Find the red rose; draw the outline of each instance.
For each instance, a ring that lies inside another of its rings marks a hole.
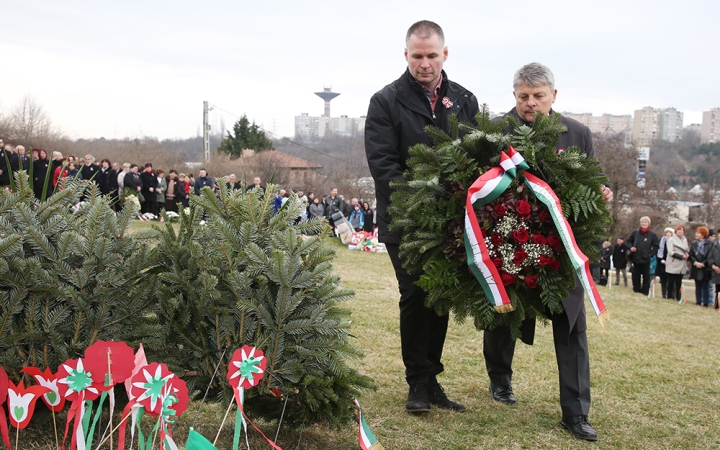
[[[533,234],[531,238],[531,242],[532,244],[545,245],[547,244],[547,239],[541,234],[537,232]]]
[[[507,208],[502,204],[499,204],[495,205],[494,210],[495,215],[499,218],[501,218],[505,216],[507,212]]]
[[[531,207],[530,203],[524,200],[518,200],[515,204],[515,210],[521,220],[527,220],[530,216],[531,211]]]
[[[548,256],[544,255],[540,255],[539,259],[538,260],[538,265],[541,266],[548,266],[554,259]]]
[[[528,256],[524,249],[520,248],[515,251],[512,262],[516,265],[514,266],[520,267],[525,260]]]
[[[552,217],[549,212],[546,208],[544,208],[539,212],[538,217],[539,221],[544,223],[548,223],[552,221]]]
[[[497,269],[500,270],[502,269],[503,263],[502,259],[499,257],[493,257],[495,258],[491,258],[491,260]]]
[[[550,235],[547,239],[547,243],[555,252],[560,253],[565,251],[562,241],[559,236],[555,235]]]
[[[514,283],[516,278],[515,276],[506,272],[501,272],[500,276],[502,282],[504,286],[508,286]]]
[[[504,242],[502,235],[498,233],[493,233],[491,237],[491,242],[493,246],[497,247],[501,246]]]
[[[529,235],[526,229],[524,228],[519,228],[512,232],[512,236],[514,240],[520,244],[525,244],[529,239]]]
[[[534,274],[530,275],[526,275],[524,279],[525,283],[529,288],[533,289],[537,287],[537,282],[538,276],[537,274]]]
[[[557,260],[553,258],[551,258],[551,260],[548,266],[551,270],[558,270],[560,267],[560,262]]]

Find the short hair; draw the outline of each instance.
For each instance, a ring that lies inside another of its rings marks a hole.
[[[130,170],[131,169],[135,167],[139,167],[138,166],[137,164],[131,164],[130,166]]]
[[[60,156],[58,157],[63,158],[63,156],[61,152],[57,151],[53,151],[52,154],[53,158],[55,158],[55,156]]]
[[[435,33],[443,46],[445,42],[444,33],[441,27],[434,22],[426,20],[422,20],[413,24],[408,30],[406,36],[406,46],[408,46],[412,35],[416,35],[421,38],[426,39],[432,37]]]
[[[685,231],[685,227],[682,225],[678,225],[675,229],[675,231],[682,230],[684,233]]]
[[[707,238],[709,234],[709,232],[708,228],[704,226],[701,226],[697,228],[696,232],[702,235],[704,237],[702,238]]]
[[[16,148],[17,151],[23,150],[24,152],[25,148],[23,145],[17,145]]]
[[[538,87],[544,85],[548,85],[552,91],[554,88],[554,76],[551,70],[547,67],[539,63],[533,62],[523,66],[515,72],[513,80],[513,89],[517,88],[518,85],[523,84],[533,87]]]
[[[122,167],[125,168],[130,168],[131,166],[131,164],[127,162],[126,162],[122,164]]]
[[[639,222],[646,221],[647,221],[649,226],[651,224],[651,220],[650,217],[646,216],[642,216],[639,220]]]
[[[109,166],[112,165],[111,161],[107,158],[105,158],[101,160],[101,163],[106,162],[107,162]]]
[[[93,162],[95,162],[95,158],[90,154],[86,154],[84,157],[84,159],[90,158]]]
[[[159,168],[156,172],[157,176],[161,176],[160,175],[165,173],[164,170],[160,169]]]
[[[152,167],[153,167],[152,163],[149,162],[144,165],[145,168]]]
[[[186,175],[184,173],[180,173],[179,176],[179,178],[184,178]]]

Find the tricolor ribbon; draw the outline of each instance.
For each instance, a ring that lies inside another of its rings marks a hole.
[[[353,402],[357,408],[358,432],[358,442],[362,450],[382,450],[384,447],[380,444],[368,425],[366,421],[358,400],[353,397]]]
[[[468,191],[465,218],[465,244],[469,267],[498,312],[505,313],[513,310],[507,291],[502,283],[497,269],[491,260],[485,241],[485,232],[480,228],[475,211],[475,206],[485,206],[504,193],[517,174],[517,170],[526,170],[530,168],[520,153],[510,146],[507,153],[501,152],[500,167],[496,167],[481,175],[472,185]],[[530,173],[523,172],[521,178],[531,191],[548,209],[576,273],[596,313],[601,320],[607,319],[608,313],[591,275],[589,261],[577,245],[570,225],[562,212],[560,201],[547,183]]]

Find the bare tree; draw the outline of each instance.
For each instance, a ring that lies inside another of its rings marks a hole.
[[[10,133],[10,138],[15,141],[34,147],[45,146],[51,142],[57,140],[61,137],[61,133],[53,127],[51,120],[42,107],[32,96],[26,95],[20,103],[12,109],[9,117]]]
[[[595,154],[602,165],[605,173],[608,177],[611,188],[614,194],[613,200],[609,205],[613,222],[609,232],[614,235],[627,227],[622,213],[625,208],[629,207],[639,190],[637,186],[637,163],[638,151],[633,147],[627,147],[624,143],[624,133],[597,135],[593,137]]]

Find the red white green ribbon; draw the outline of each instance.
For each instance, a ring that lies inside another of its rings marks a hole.
[[[382,450],[383,446],[379,443],[367,423],[359,403],[357,399],[353,398],[353,403],[357,406],[358,426],[358,440],[361,450]]]
[[[547,206],[557,229],[560,237],[569,256],[574,269],[590,301],[597,316],[602,320],[607,319],[608,313],[595,284],[591,273],[589,260],[580,249],[577,244],[571,227],[567,220],[563,214],[560,202],[556,195],[547,183],[532,174],[525,172],[523,176],[526,184],[539,200]]]
[[[496,311],[503,313],[512,311],[513,307],[495,266],[490,259],[490,255],[485,242],[484,230],[480,228],[475,212],[474,207],[487,205],[504,193],[517,174],[517,170],[527,170],[529,167],[520,153],[510,146],[507,153],[501,152],[500,167],[493,168],[479,177],[468,190],[465,218],[465,244],[469,266],[488,297],[494,304]],[[560,202],[552,189],[544,181],[529,173],[523,172],[521,178],[538,199],[547,206],[562,241],[578,277],[585,290],[596,313],[602,319],[607,318],[607,310],[600,296],[590,272],[589,261],[577,245],[571,227],[563,214]]]
[[[497,269],[491,260],[489,252],[485,243],[485,235],[478,222],[474,208],[487,205],[504,193],[515,177],[518,170],[530,169],[523,157],[513,148],[509,147],[508,153],[501,152],[500,159],[500,167],[494,167],[479,177],[471,186],[468,191],[465,216],[465,229],[464,240],[469,267],[480,284],[488,298],[493,300],[495,308],[498,312],[505,313],[513,310],[512,304],[502,283]]]

